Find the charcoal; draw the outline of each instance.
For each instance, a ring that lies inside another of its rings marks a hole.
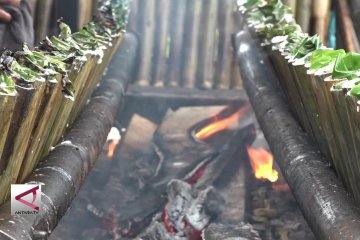
[[[221,239],[222,240],[261,240],[257,231],[256,232],[250,224],[241,223],[237,225],[233,225],[213,224],[209,225],[203,233],[203,240],[217,240]]]

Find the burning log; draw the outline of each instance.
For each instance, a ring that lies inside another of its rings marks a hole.
[[[0,215],[0,236],[5,239],[31,239],[37,236],[44,238],[52,231],[57,224],[60,218],[64,215],[72,200],[80,188],[101,150],[111,126],[113,126],[116,114],[122,103],[124,95],[124,90],[131,77],[131,69],[135,60],[136,50],[136,38],[128,36],[125,40],[119,54],[115,58],[116,72],[109,72],[104,81],[94,95],[90,103],[86,106],[81,115],[73,125],[72,129],[68,132],[64,138],[65,142],[56,147],[42,163],[38,166],[33,175],[27,178],[26,182],[43,184],[42,191],[42,196],[44,208],[36,218],[29,218],[26,216],[10,216],[8,209],[10,208],[10,202],[8,202],[1,208]],[[124,63],[123,58],[129,59]],[[121,75],[121,79],[117,78]]]

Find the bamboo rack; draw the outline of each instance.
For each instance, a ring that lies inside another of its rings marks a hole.
[[[9,195],[10,184],[23,182],[36,166],[42,158],[50,152],[53,146],[57,145],[68,128],[79,114],[99,82],[115,51],[119,48],[124,36],[124,27],[128,12],[126,2],[114,6],[108,1],[104,1],[99,7],[97,15],[78,33],[71,34],[70,28],[65,23],[60,23],[61,34],[57,37],[46,38],[31,52],[25,45],[24,50],[13,53],[6,50],[2,53],[0,88],[0,188],[0,204],[4,202]]]
[[[141,60],[139,71],[135,84],[140,85],[159,87],[180,87],[190,89],[242,89],[242,83],[235,59],[234,50],[232,46],[231,36],[240,29],[239,13],[235,10],[235,1],[229,0],[186,0],[182,1],[172,0],[156,0],[150,1],[136,0],[132,3],[128,31],[139,34],[141,48],[140,50]]]
[[[301,32],[290,14],[290,10],[279,1],[275,0],[266,3],[260,0],[239,7],[245,18],[252,33],[260,39],[279,76],[279,82],[285,93],[290,107],[298,121],[309,136],[319,147],[322,153],[334,167],[346,186],[353,194],[356,200],[360,203],[360,189],[358,182],[360,175],[360,151],[358,147],[360,143],[360,65],[360,55],[355,53],[346,54],[344,50],[334,50],[326,48],[319,40],[326,39],[326,27],[328,20],[328,11],[330,3],[319,6],[323,1],[314,2],[313,9],[321,9],[316,15],[315,27],[319,33],[319,37],[310,37]],[[339,17],[343,26],[350,26],[343,35],[346,49],[357,50],[357,43],[349,15],[349,10],[345,1],[337,1],[341,13]],[[264,18],[258,17],[260,13],[264,14]],[[282,15],[276,15],[275,12],[282,12]]]

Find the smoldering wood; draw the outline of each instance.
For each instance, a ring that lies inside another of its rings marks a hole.
[[[310,226],[318,239],[353,239],[353,236],[360,236],[360,216],[359,211],[354,202],[333,171],[329,168],[328,164],[319,153],[318,149],[316,149],[291,115],[288,109],[279,95],[270,83],[269,79],[275,78],[274,72],[269,65],[268,60],[260,49],[260,44],[247,33],[239,36],[237,40],[237,48],[244,44],[252,51],[243,52],[238,55],[239,64],[240,68],[243,73],[244,84],[260,124],[282,171]],[[261,65],[257,64],[261,61],[265,62]],[[327,210],[331,207],[331,214]],[[316,200],[321,198],[321,202]]]
[[[165,203],[165,199],[161,197],[165,191],[169,182],[173,179],[182,179],[202,162],[208,158],[210,158],[216,153],[211,147],[204,143],[196,142],[191,136],[189,130],[199,122],[207,119],[210,114],[216,113],[224,107],[211,108],[206,111],[207,108],[187,108],[181,109],[173,113],[170,112],[168,116],[164,118],[164,122],[159,127],[154,135],[153,144],[154,142],[154,149],[158,163],[156,167],[156,171],[153,177],[149,179],[136,199],[118,210],[121,212],[120,221],[122,226],[131,226],[128,228],[137,228],[136,225],[151,220],[152,216],[163,209]],[[133,231],[125,230],[132,233]]]
[[[213,223],[208,226],[203,233],[203,239],[206,240],[217,240],[221,239],[226,240],[233,240],[237,239],[246,240],[260,240],[259,233],[249,224],[242,223],[235,225],[221,224]]]
[[[63,139],[68,141],[55,148],[51,153],[38,167],[34,172],[26,181],[27,182],[43,184],[42,195],[44,209],[38,216],[32,216],[14,217],[9,215],[10,201],[3,205],[0,211],[0,235],[2,239],[32,239],[35,235],[39,235],[43,233],[47,234],[52,231],[57,224],[59,220],[65,213],[93,165],[97,157],[101,150],[110,129],[113,125],[116,114],[122,103],[124,96],[124,90],[131,77],[131,69],[134,63],[136,48],[136,40],[133,36],[128,35],[119,53],[128,60],[127,61],[113,62],[117,67],[119,72],[124,72],[120,75],[127,78],[106,78],[94,95],[90,103],[86,107],[72,128]],[[16,224],[11,224],[13,220]]]

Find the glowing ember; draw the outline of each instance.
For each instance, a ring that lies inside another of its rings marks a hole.
[[[121,136],[119,131],[116,127],[111,128],[111,129],[107,138],[107,141],[109,141],[109,143],[107,155],[108,158],[112,158],[114,155],[116,148],[119,143],[121,139]]]
[[[274,169],[273,168],[273,155],[269,152],[262,148],[258,148],[256,149],[248,146],[247,149],[251,161],[251,165],[254,172],[256,178],[259,179],[267,180],[271,182],[276,182],[278,179],[278,172]]]
[[[247,104],[244,106],[236,112],[227,118],[222,119],[218,119],[214,116],[214,121],[201,129],[195,134],[196,139],[200,140],[201,141],[205,140],[215,134],[225,129],[231,124],[235,122],[244,114],[250,109],[250,104]]]

